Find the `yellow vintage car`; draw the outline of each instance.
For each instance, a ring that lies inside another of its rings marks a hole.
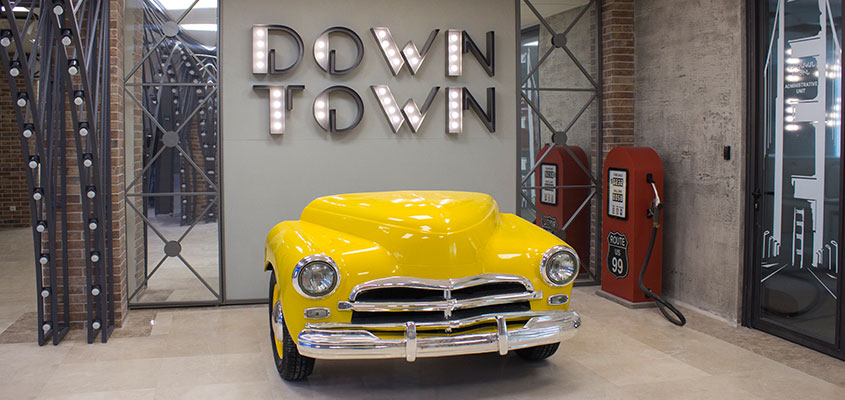
[[[265,269],[272,272],[269,285],[270,333],[274,358],[281,377],[287,380],[302,380],[313,372],[314,360],[404,358],[410,362],[417,358],[495,352],[504,355],[512,350],[527,360],[542,360],[554,354],[561,341],[571,337],[580,325],[580,316],[569,308],[572,285],[580,266],[577,253],[557,237],[515,215],[499,212],[497,203],[487,194],[446,191],[401,191],[328,196],[314,200],[304,210],[299,221],[280,222],[268,234],[265,249]]]

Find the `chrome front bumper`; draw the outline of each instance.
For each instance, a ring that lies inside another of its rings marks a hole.
[[[512,350],[560,342],[574,336],[575,330],[582,323],[578,312],[558,311],[507,313],[495,315],[486,315],[460,320],[449,321],[446,327],[456,328],[483,322],[496,321],[496,332],[458,335],[418,336],[417,326],[433,326],[434,324],[417,324],[410,322],[404,323],[404,339],[381,339],[367,329],[377,330],[379,325],[329,324],[309,324],[298,336],[297,347],[300,354],[317,359],[366,359],[405,358],[409,363],[420,357],[433,357],[494,352],[504,355]],[[523,327],[508,331],[505,319],[514,317],[530,317]]]

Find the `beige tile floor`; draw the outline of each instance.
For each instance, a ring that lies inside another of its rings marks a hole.
[[[576,337],[562,346],[558,353],[546,362],[529,364],[512,355],[501,357],[494,354],[419,360],[413,364],[401,360],[317,362],[314,374],[304,383],[281,382],[273,367],[269,344],[266,307],[256,306],[131,311],[125,327],[116,331],[107,344],[88,344],[74,334],[59,345],[39,347],[32,342],[0,344],[0,399],[229,399],[326,399],[349,398],[383,399],[498,398],[533,399],[561,398],[594,399],[759,399],[779,398],[845,399],[845,363],[757,331],[732,326],[722,321],[688,310],[689,326],[680,329],[668,323],[653,309],[629,310],[595,295],[593,287],[576,288],[572,305],[583,314],[583,324]],[[4,254],[0,266],[0,312],[0,323],[27,311],[33,293],[26,280],[29,253],[14,251],[0,230],[0,249]],[[20,280],[17,285],[8,283],[9,277]],[[23,261],[12,262],[10,252]]]

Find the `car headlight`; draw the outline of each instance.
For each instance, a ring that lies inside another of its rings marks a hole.
[[[294,269],[292,279],[293,285],[297,292],[303,296],[314,299],[325,297],[333,293],[338,286],[340,279],[339,271],[334,261],[326,255],[319,254],[305,257],[298,263]]]
[[[543,256],[540,268],[540,274],[547,283],[553,286],[565,286],[572,282],[576,277],[578,272],[580,262],[577,254],[572,248],[565,246],[554,246],[545,252]]]

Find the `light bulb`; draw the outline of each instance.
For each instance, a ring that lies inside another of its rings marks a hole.
[[[64,12],[64,8],[62,5],[58,4],[53,7],[53,11],[55,15],[62,15]]]
[[[100,293],[100,288],[97,286],[93,286],[91,290],[91,294],[94,296],[98,296]]]
[[[44,299],[45,298],[49,297],[50,293],[49,289],[45,288],[41,291],[41,295]]]

